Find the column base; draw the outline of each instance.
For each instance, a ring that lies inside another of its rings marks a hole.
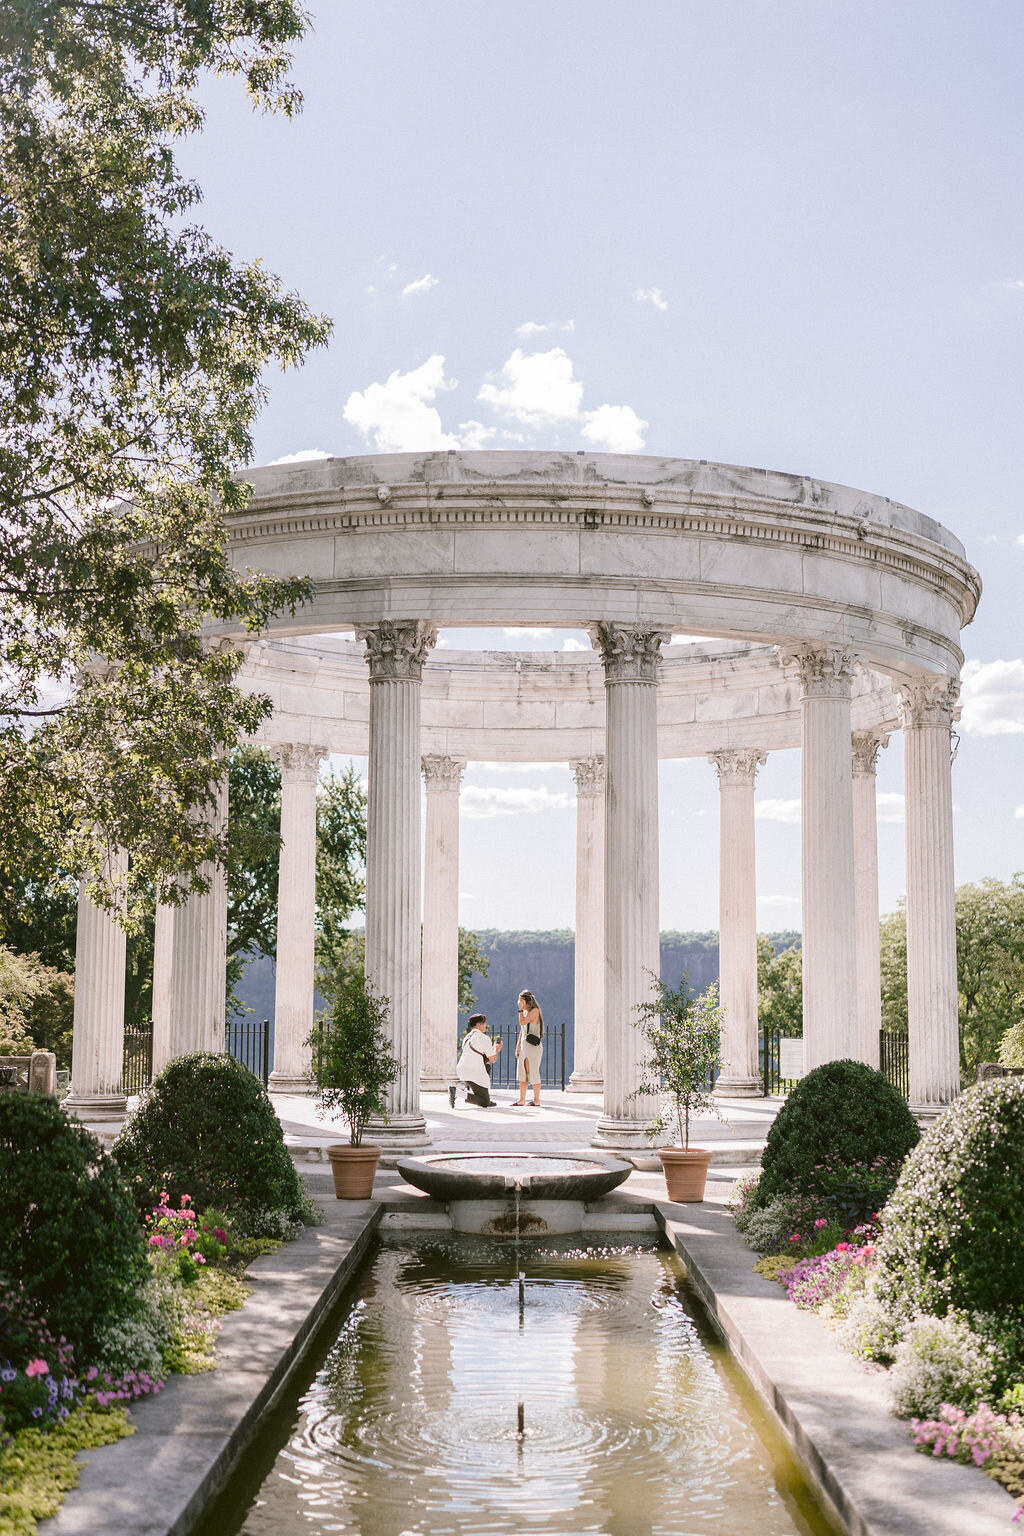
[[[123,1093],[111,1094],[77,1094],[73,1087],[63,1102],[62,1107],[81,1121],[90,1122],[123,1121],[126,1116],[127,1099]]]
[[[267,1087],[269,1094],[284,1094],[309,1096],[316,1092],[315,1086],[306,1074],[294,1074],[283,1072],[272,1071],[268,1080]]]
[[[657,1144],[647,1134],[645,1128],[649,1121],[604,1116],[598,1121],[595,1133],[590,1144],[597,1148],[629,1150],[648,1149]]]
[[[927,1127],[935,1123],[949,1105],[945,1103],[928,1102],[930,1103],[909,1103],[908,1106],[916,1121],[923,1127]]]
[[[387,1123],[373,1119],[367,1125],[366,1135],[368,1140],[388,1151],[402,1151],[408,1148],[432,1146],[424,1117],[418,1114],[391,1115]]]
[[[603,1093],[604,1085],[603,1075],[573,1071],[566,1086],[565,1092],[594,1093]]]
[[[731,1078],[719,1077],[713,1091],[715,1097],[728,1098],[746,1098],[763,1097],[764,1093],[763,1081],[757,1077],[741,1077]]]

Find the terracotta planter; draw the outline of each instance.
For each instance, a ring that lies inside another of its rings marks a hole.
[[[707,1173],[713,1153],[706,1149],[658,1148],[658,1155],[664,1170],[668,1199],[674,1203],[699,1202],[703,1200]]]
[[[330,1145],[326,1149],[332,1172],[336,1197],[340,1199],[368,1199],[372,1196],[374,1180],[382,1149],[376,1144],[364,1143],[358,1146],[347,1144]]]

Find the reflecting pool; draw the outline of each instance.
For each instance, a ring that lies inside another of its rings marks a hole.
[[[443,1240],[385,1240],[354,1288],[335,1341],[311,1384],[277,1428],[280,1450],[257,1490],[240,1487],[220,1529],[252,1536],[327,1536],[503,1536],[507,1534],[626,1536],[834,1536],[770,1420],[727,1355],[699,1329],[678,1260],[651,1245],[625,1247],[566,1238],[519,1246],[446,1235]]]

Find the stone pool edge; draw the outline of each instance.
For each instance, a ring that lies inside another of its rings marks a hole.
[[[252,1290],[242,1309],[223,1318],[215,1370],[197,1376],[171,1376],[159,1396],[138,1402],[132,1412],[136,1433],[114,1445],[79,1454],[81,1480],[54,1517],[39,1523],[40,1536],[167,1536],[201,1536],[210,1507],[228,1485],[242,1458],[261,1434],[263,1416],[272,1411],[318,1341],[324,1320],[362,1261],[381,1220],[383,1205],[374,1199],[337,1206],[332,1198],[321,1198],[326,1220],[273,1254],[256,1260],[245,1273]]]
[[[663,1234],[675,1250],[712,1321],[757,1392],[785,1431],[811,1484],[834,1520],[852,1536],[997,1536],[1011,1536],[1015,1502],[1009,1494],[978,1469],[924,1456],[914,1450],[906,1425],[889,1413],[884,1373],[859,1362],[843,1350],[815,1314],[798,1310],[776,1284],[753,1272],[754,1256],[735,1230],[731,1217],[719,1206],[708,1203],[692,1206],[655,1202],[655,1218]]]

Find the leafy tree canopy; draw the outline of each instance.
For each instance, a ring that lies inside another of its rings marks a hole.
[[[201,192],[175,166],[174,141],[203,125],[196,89],[204,72],[241,76],[257,106],[293,113],[301,98],[287,79],[288,47],[301,35],[307,17],[294,0],[210,0],[185,6],[169,0],[15,0],[5,6],[0,39],[0,777],[0,863],[27,846],[37,862],[28,875],[44,880],[52,857],[90,877],[97,899],[113,901],[102,867],[110,843],[130,850],[131,867],[117,911],[126,923],[138,918],[156,887],[165,896],[196,881],[201,862],[225,852],[224,841],[190,810],[210,802],[221,759],[269,708],[234,686],[241,653],[232,645],[203,643],[203,625],[237,634],[261,629],[274,612],[303,600],[307,586],[231,568],[220,511],[244,507],[249,490],[234,474],[252,455],[251,431],[269,362],[290,366],[326,339],[329,328],[258,263],[239,263],[190,219]]]
[[[802,951],[796,944],[777,952],[770,937],[758,934],[757,943],[758,1018],[761,1028],[777,1030],[785,1037],[799,1037],[802,1033]]]

